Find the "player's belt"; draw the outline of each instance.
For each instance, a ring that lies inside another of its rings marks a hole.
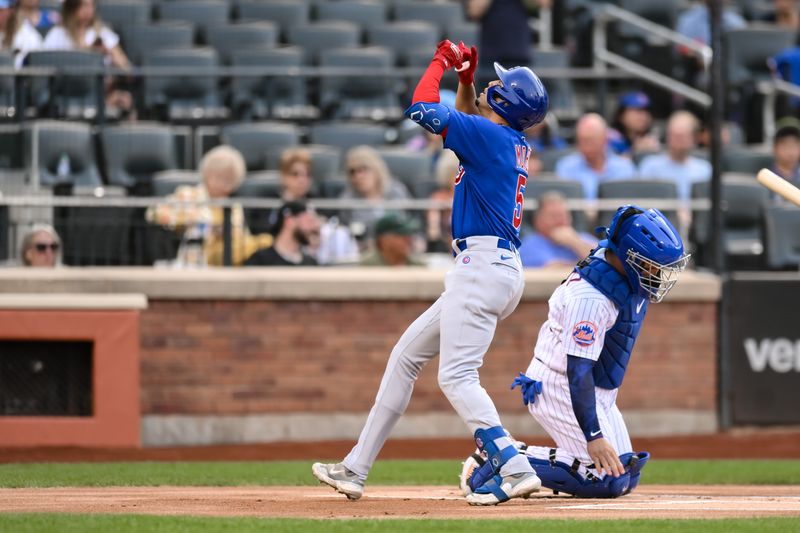
[[[458,250],[463,251],[471,247],[493,245],[496,240],[496,247],[514,252],[516,252],[516,248],[512,242],[502,238],[488,237],[479,236],[477,237],[470,237],[463,239],[457,239],[454,241],[454,245]],[[492,241],[491,245],[489,242],[490,238]]]

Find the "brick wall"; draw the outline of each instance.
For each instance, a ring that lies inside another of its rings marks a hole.
[[[142,413],[149,414],[234,415],[242,414],[303,412],[367,412],[372,402],[391,348],[406,326],[428,306],[430,302],[414,301],[307,302],[297,301],[186,301],[152,299],[141,320],[141,359]],[[716,302],[677,302],[651,306],[618,402],[622,408],[716,410]],[[501,412],[522,409],[519,393],[508,389],[515,374],[527,368],[538,331],[547,314],[546,302],[526,301],[499,328],[481,373],[482,381]],[[435,367],[424,369],[409,408],[410,412],[451,411],[451,407],[437,387]]]

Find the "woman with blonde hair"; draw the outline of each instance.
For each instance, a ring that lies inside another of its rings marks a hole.
[[[410,195],[403,184],[393,179],[385,162],[381,156],[374,148],[363,145],[350,149],[346,156],[347,185],[339,199],[365,200],[378,204],[386,200],[399,200],[408,199]],[[363,236],[372,236],[374,223],[387,212],[381,205],[365,209],[344,210],[340,212],[339,219],[350,227],[354,235]]]
[[[39,0],[15,0],[11,5],[10,12],[5,22],[2,43],[2,48],[12,51],[15,55],[15,68],[22,68],[25,58],[29,52],[40,50],[43,45],[42,32],[52,27],[59,19],[58,14],[46,9],[41,9]]]
[[[188,235],[192,238],[202,238],[206,264],[216,266],[223,266],[224,237],[222,232],[223,218],[223,207],[206,205],[207,200],[228,198],[237,190],[245,178],[246,166],[241,153],[231,146],[221,145],[209,151],[202,159],[199,166],[202,183],[196,186],[180,186],[168,199],[171,203],[149,208],[146,215],[147,220]],[[240,204],[231,208],[232,265],[240,265],[259,248],[268,247],[272,242],[272,237],[268,234],[252,235],[245,222],[244,212]],[[179,205],[174,202],[189,203],[189,205]]]
[[[35,224],[24,237],[21,244],[20,253],[20,260],[24,266],[33,267],[55,267],[61,265],[62,259],[61,239],[55,229],[50,224]]]

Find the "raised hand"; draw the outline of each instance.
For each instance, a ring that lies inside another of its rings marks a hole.
[[[461,65],[456,67],[455,69],[458,74],[460,83],[464,85],[470,85],[474,84],[474,77],[478,63],[478,49],[474,46],[469,48],[461,41],[458,46],[463,58]]]
[[[449,68],[461,66],[463,59],[462,53],[458,45],[449,40],[443,40],[437,45],[437,49],[432,60],[439,61],[444,67],[446,71]]]

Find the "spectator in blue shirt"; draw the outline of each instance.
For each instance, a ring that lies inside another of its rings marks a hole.
[[[703,159],[692,155],[695,146],[695,140],[699,130],[699,123],[695,116],[687,111],[676,111],[670,118],[667,125],[667,152],[648,156],[641,161],[639,168],[639,174],[642,178],[653,179],[667,179],[675,182],[678,189],[678,197],[683,200],[689,200],[691,196],[691,188],[693,183],[710,180],[712,168],[709,162]]]
[[[710,42],[710,32],[709,13],[708,8],[705,2],[695,2],[693,6],[681,13],[678,18],[676,24],[676,31],[685,36],[708,45]],[[722,27],[723,31],[744,28],[747,24],[743,17],[727,6],[723,6],[722,17]]]
[[[777,131],[773,140],[773,163],[771,170],[788,181],[796,186],[800,187],[800,122],[792,118],[779,120]]]
[[[579,260],[587,256],[597,244],[597,240],[589,234],[576,232],[572,225],[572,216],[567,207],[565,197],[556,191],[551,191],[542,194],[538,199],[538,206],[532,217],[532,223],[534,231],[523,239],[519,250],[523,267],[540,267],[556,265],[573,265]]]
[[[644,152],[654,152],[660,150],[660,143],[657,136],[652,131],[652,116],[650,108],[651,104],[650,98],[643,92],[634,91],[622,94],[618,101],[618,106],[612,122],[612,128],[609,132],[609,145],[613,151],[621,155],[629,156]]]
[[[636,171],[634,164],[628,159],[615,154],[608,148],[608,129],[605,120],[599,115],[595,113],[588,113],[580,118],[576,126],[576,145],[577,151],[562,158],[556,163],[555,172],[559,178],[569,180],[576,180],[582,183],[586,199],[596,199],[600,182],[617,179],[629,179],[635,177]]]

